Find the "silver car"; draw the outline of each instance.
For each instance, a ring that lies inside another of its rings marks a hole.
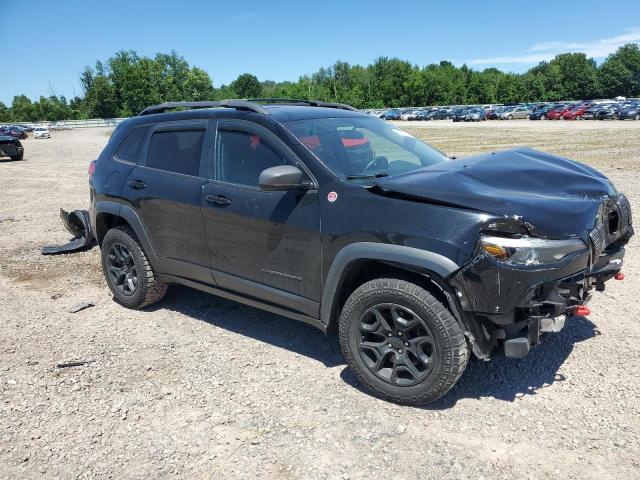
[[[532,110],[527,106],[523,105],[524,106],[515,106],[512,108],[504,110],[500,113],[499,118],[503,120],[520,119],[529,119],[530,115],[532,114]]]

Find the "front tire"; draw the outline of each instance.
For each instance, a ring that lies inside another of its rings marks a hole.
[[[23,159],[24,153],[25,152],[22,152],[17,155],[11,156],[10,158],[14,161],[19,161]]]
[[[134,231],[128,226],[118,226],[108,231],[103,240],[101,248],[102,269],[107,283],[112,292],[116,302],[128,308],[139,309],[158,302],[165,296],[167,289],[167,284],[158,279]]]
[[[341,314],[339,326],[339,336],[342,351],[347,363],[361,383],[375,394],[387,400],[404,404],[420,404],[434,401],[446,394],[458,380],[466,368],[469,356],[468,348],[462,329],[451,313],[425,289],[404,280],[384,278],[370,281],[357,288],[347,300]]]

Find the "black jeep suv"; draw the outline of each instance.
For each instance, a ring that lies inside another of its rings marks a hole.
[[[561,330],[566,316],[587,314],[592,289],[603,290],[605,280],[620,278],[625,245],[633,234],[629,201],[601,173],[580,163],[524,148],[453,160],[399,128],[343,105],[309,101],[229,101],[169,103],[151,107],[118,125],[101,156],[90,165],[91,218],[100,247],[104,275],[117,303],[137,309],[161,300],[169,283],[182,284],[314,325],[324,331],[336,327],[346,361],[363,384],[380,396],[401,403],[431,402],[445,394],[462,375],[472,352],[483,360],[500,347],[508,357],[523,357],[544,333]]]

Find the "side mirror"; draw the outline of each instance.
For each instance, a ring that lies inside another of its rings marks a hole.
[[[259,185],[261,190],[270,191],[282,191],[308,188],[309,184],[302,181],[304,176],[303,172],[297,167],[290,165],[280,165],[263,170],[260,174],[259,179]]]

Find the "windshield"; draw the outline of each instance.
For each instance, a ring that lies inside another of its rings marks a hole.
[[[354,176],[395,175],[449,160],[444,154],[424,143],[410,134],[384,121],[374,118],[326,118],[299,120],[285,123],[286,127],[337,176],[344,178]]]

